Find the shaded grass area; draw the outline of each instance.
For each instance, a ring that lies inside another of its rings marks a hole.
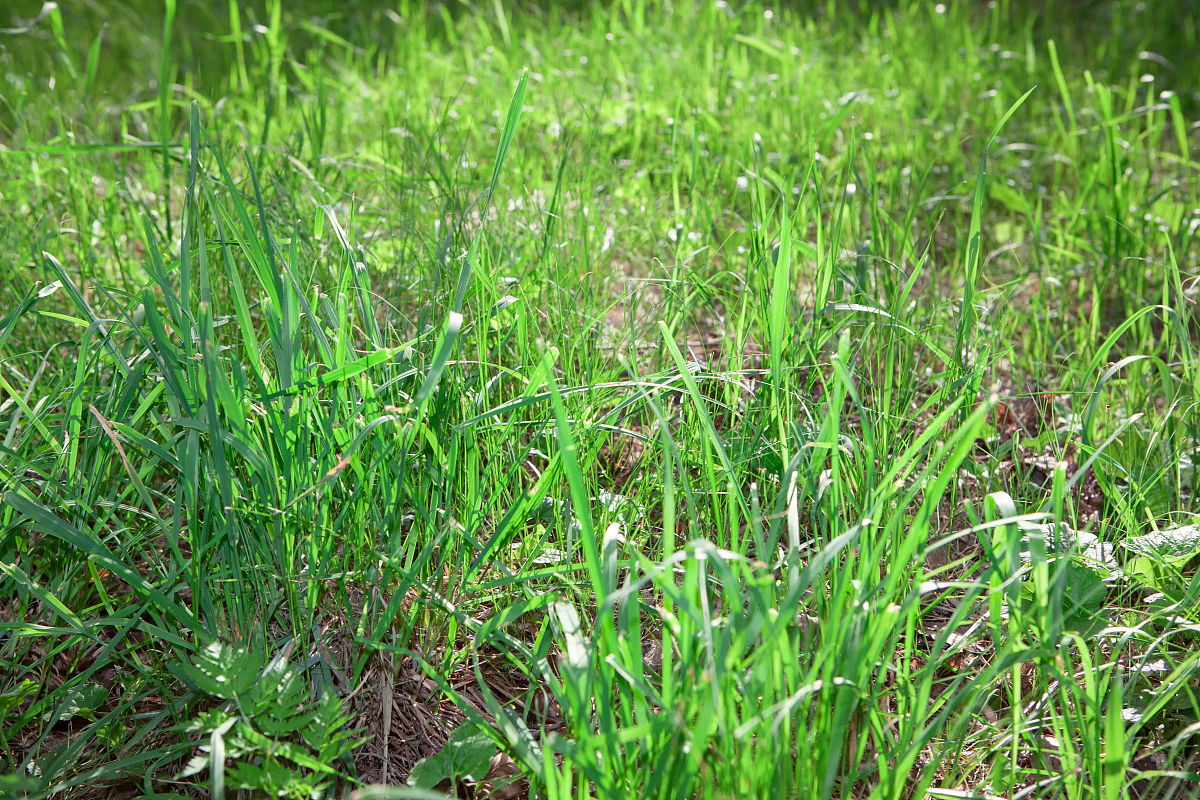
[[[3,790],[35,796],[309,796],[411,782],[468,797],[1188,797],[1196,794],[1197,674],[1197,324],[1200,23],[1192,3],[860,3],[781,8],[725,3],[629,3],[603,5],[167,4],[150,12],[95,2],[60,8],[18,4],[0,43],[0,258],[0,413],[0,571],[0,752]]]

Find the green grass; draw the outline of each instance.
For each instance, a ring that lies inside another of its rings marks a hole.
[[[418,796],[443,777],[499,798],[501,752],[528,797],[1180,798],[1200,795],[1200,511],[1193,468],[1199,458],[1200,16],[1192,2],[829,3],[769,9],[757,3],[252,3],[170,0],[154,10],[92,0],[55,7],[20,0],[0,27],[0,613],[0,794],[36,797]]]

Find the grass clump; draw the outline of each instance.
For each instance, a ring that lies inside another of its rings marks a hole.
[[[1197,792],[1199,525],[1194,473],[1200,443],[1195,264],[1200,251],[1197,12],[1187,3],[1040,4],[860,3],[777,9],[754,3],[472,5],[169,2],[143,15],[100,1],[14,10],[0,41],[0,254],[11,267],[0,277],[0,581],[0,787],[27,796],[413,796],[422,791],[493,797],[1190,797]]]

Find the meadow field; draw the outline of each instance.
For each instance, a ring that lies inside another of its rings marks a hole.
[[[158,0],[12,0],[0,13],[0,798],[686,798],[1167,800],[1200,797],[1200,361],[1200,5],[1193,0],[883,1],[601,0]]]

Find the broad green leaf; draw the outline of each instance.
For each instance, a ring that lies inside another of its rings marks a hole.
[[[1180,566],[1200,552],[1200,525],[1182,525],[1163,529],[1139,536],[1128,537],[1122,541],[1122,545],[1131,552],[1153,559]]]
[[[433,755],[419,761],[410,772],[408,785],[423,789],[431,789],[443,780],[479,780],[485,776],[496,751],[492,738],[483,730],[472,724],[466,724],[456,729],[442,749]]]
[[[0,695],[0,716],[6,715],[11,711],[21,705],[25,699],[37,693],[41,683],[31,679],[24,679],[17,684]]]
[[[53,712],[48,712],[43,715],[43,721],[49,724],[71,720],[77,717],[81,717],[90,721],[94,720],[96,711],[108,697],[108,689],[97,683],[89,682],[80,686],[76,686],[66,690],[64,697]]]

